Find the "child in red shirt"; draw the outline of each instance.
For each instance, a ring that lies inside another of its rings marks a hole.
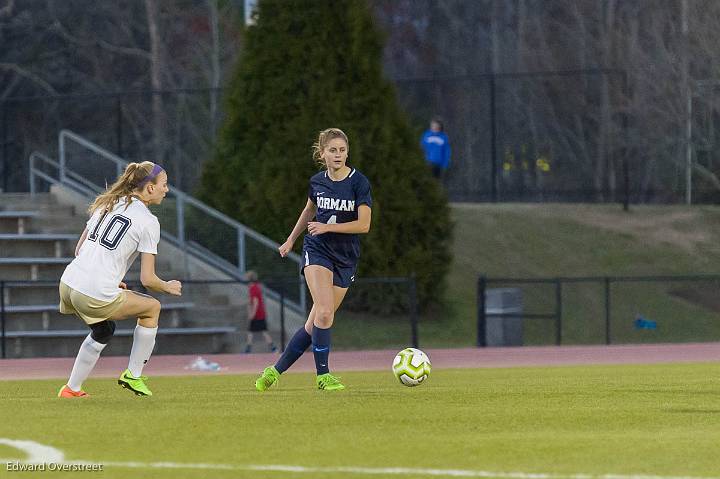
[[[252,348],[254,333],[261,331],[270,351],[274,352],[278,350],[274,344],[271,337],[267,331],[266,312],[262,293],[262,289],[255,271],[247,271],[245,276],[247,281],[249,282],[248,287],[249,300],[248,305],[248,322],[247,345],[244,353],[250,353]]]

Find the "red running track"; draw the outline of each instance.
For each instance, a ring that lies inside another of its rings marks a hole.
[[[640,364],[720,361],[720,343],[689,343],[681,344],[537,347],[474,348],[462,349],[426,349],[435,370],[439,368],[485,368],[616,364]],[[275,362],[277,354],[228,354],[202,355],[205,359],[219,363],[222,369],[218,371],[193,371],[186,368],[198,355],[160,355],[152,357],[144,371],[148,376],[164,376],[259,373],[265,367]],[[75,358],[0,359],[0,380],[66,378],[70,372]],[[334,371],[380,370],[390,369],[396,350],[376,350],[372,351],[334,351],[331,356],[331,366]],[[92,375],[94,377],[115,377],[127,367],[127,356],[101,357]],[[315,370],[312,354],[306,354],[292,367],[291,372],[309,372]]]

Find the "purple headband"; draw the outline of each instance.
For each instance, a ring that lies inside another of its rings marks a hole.
[[[138,184],[138,188],[142,186],[146,183],[150,181],[155,179],[164,169],[158,164],[154,164],[153,168],[149,174],[141,180]]]

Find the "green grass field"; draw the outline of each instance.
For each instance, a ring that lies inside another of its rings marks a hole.
[[[479,472],[520,473],[515,479],[530,479],[531,472],[551,474],[550,479],[578,474],[631,476],[637,475],[720,477],[720,364],[675,365],[435,370],[427,383],[418,388],[404,388],[387,372],[360,372],[341,374],[349,389],[333,393],[316,391],[312,374],[285,374],[278,388],[261,394],[252,389],[253,376],[157,377],[150,382],[156,396],[140,399],[119,388],[112,379],[90,380],[84,388],[94,397],[84,400],[60,400],[54,397],[61,381],[2,381],[0,438],[31,440],[64,451],[66,460],[88,460],[106,464],[136,462],[136,468],[108,464],[102,473],[83,472],[80,477],[168,477],[259,478],[300,477],[445,477],[428,469],[466,471],[465,477],[497,477]],[[320,470],[301,472],[250,470],[250,466],[301,466]],[[18,450],[0,444],[0,458],[22,457]],[[390,474],[379,467],[423,468],[407,474]],[[148,467],[145,463],[197,464],[196,468]],[[26,477],[37,473],[6,472],[3,463],[0,477]],[[52,473],[52,477],[78,477],[78,473]],[[338,467],[364,468],[353,472],[339,471]]]

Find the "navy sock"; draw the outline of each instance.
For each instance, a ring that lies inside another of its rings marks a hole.
[[[329,372],[328,360],[329,356],[331,339],[330,328],[324,329],[314,326],[312,332],[312,338],[313,352],[317,371],[317,375],[325,374]]]
[[[289,342],[285,350],[275,365],[275,367],[279,373],[282,373],[288,369],[305,352],[312,342],[312,337],[307,332],[303,326],[295,333]]]

